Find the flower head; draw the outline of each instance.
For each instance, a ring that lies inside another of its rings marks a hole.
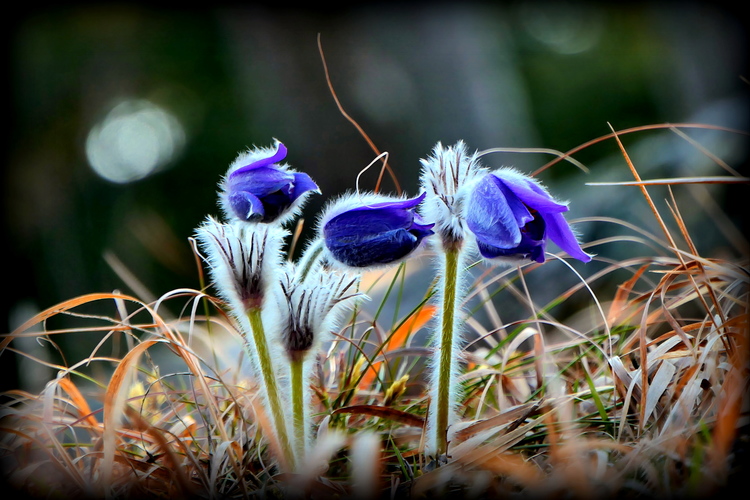
[[[222,223],[209,216],[196,232],[197,239],[206,255],[213,281],[221,297],[228,302],[236,314],[240,315],[250,308],[261,306],[266,292],[272,280],[270,274],[281,265],[281,249],[284,237],[288,234],[285,230],[274,226],[249,227],[236,221],[231,223]]]
[[[556,201],[536,180],[511,169],[499,169],[483,176],[471,186],[466,213],[466,225],[474,235],[479,253],[491,261],[508,261],[529,260],[544,262],[546,240],[551,240],[571,256],[584,262],[590,261],[592,257],[583,251],[562,213],[568,210],[567,204]]]
[[[290,273],[285,274],[281,282],[282,321],[281,339],[288,356],[293,360],[301,359],[309,352],[314,350],[321,340],[321,336],[325,331],[336,329],[339,318],[338,314],[347,304],[365,296],[358,292],[359,276],[354,274],[328,271],[320,271],[303,282]]]
[[[477,153],[469,155],[463,141],[458,141],[455,145],[446,148],[439,141],[435,147],[431,157],[421,160],[422,165],[421,184],[427,195],[425,200],[423,213],[428,220],[435,221],[435,231],[440,237],[441,241],[444,246],[460,245],[465,236],[465,229],[464,210],[467,204],[468,186],[486,171],[479,163]]]
[[[306,174],[289,169],[287,165],[279,163],[286,157],[287,149],[282,143],[277,141],[275,151],[267,148],[257,148],[240,154],[231,165],[220,185],[220,206],[229,220],[235,218],[248,222],[283,222],[297,213],[305,199],[313,192],[320,192],[314,181]]]
[[[425,197],[424,193],[416,198],[402,199],[371,193],[347,196],[330,205],[321,218],[319,227],[329,259],[350,268],[362,268],[396,263],[413,254],[420,246],[424,238],[434,233],[431,228],[434,224],[426,224],[415,210]]]

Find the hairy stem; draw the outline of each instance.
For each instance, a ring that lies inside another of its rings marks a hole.
[[[264,327],[261,317],[261,308],[255,307],[248,309],[247,314],[251,327],[256,352],[260,367],[260,374],[263,380],[263,384],[266,388],[266,395],[280,447],[288,468],[294,471],[295,461],[288,435],[283,409],[281,404],[280,397]]]
[[[295,359],[290,361],[291,377],[292,408],[294,431],[296,458],[301,462],[304,458],[306,445],[305,438],[307,421],[306,408],[304,402],[304,387],[303,370],[304,359]]]
[[[457,285],[459,254],[459,249],[447,249],[444,253],[445,263],[442,278],[442,317],[440,335],[437,387],[436,416],[434,430],[435,434],[434,438],[436,445],[436,455],[439,457],[447,452],[447,431],[452,403],[450,397],[452,384],[456,382],[452,380],[452,357],[453,353],[455,317],[457,306]]]

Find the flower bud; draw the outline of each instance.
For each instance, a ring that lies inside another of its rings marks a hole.
[[[314,351],[321,341],[321,336],[329,330],[337,328],[339,314],[344,307],[365,296],[358,292],[359,276],[354,274],[318,270],[315,275],[302,282],[287,269],[280,282],[281,324],[281,341],[290,360],[295,361],[304,359],[308,352]]]
[[[282,223],[298,214],[304,200],[313,192],[320,192],[317,185],[307,174],[294,171],[279,162],[286,157],[287,149],[281,142],[277,142],[275,152],[266,148],[257,148],[240,154],[230,167],[227,174],[220,184],[220,205],[228,219],[238,219],[245,222]]]
[[[423,239],[433,234],[432,228],[434,224],[426,224],[416,212],[416,208],[424,198],[426,194],[410,199],[400,199],[372,193],[363,195],[352,195],[342,198],[328,208],[321,219],[320,229],[329,259],[346,267],[359,269],[396,263],[413,254],[420,246]]]
[[[247,309],[261,307],[266,292],[272,281],[271,276],[281,264],[281,247],[287,234],[285,230],[272,226],[249,227],[239,222],[222,223],[209,216],[196,232],[197,239],[206,255],[214,283],[220,295],[225,299],[238,315],[243,315]]]
[[[458,141],[454,146],[445,147],[438,141],[431,156],[422,160],[421,184],[426,196],[423,212],[428,219],[435,222],[435,230],[444,249],[461,246],[466,235],[464,213],[467,202],[468,187],[482,174],[487,171],[479,164],[477,153],[469,154],[464,141]]]

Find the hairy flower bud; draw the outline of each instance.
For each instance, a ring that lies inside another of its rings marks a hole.
[[[245,222],[282,223],[297,214],[302,204],[309,194],[320,191],[314,181],[305,173],[296,172],[280,162],[286,157],[287,149],[281,142],[277,142],[275,151],[265,148],[257,148],[240,154],[230,167],[226,175],[220,184],[220,206],[229,220],[235,218]]]
[[[401,199],[371,193],[346,196],[330,205],[321,219],[320,230],[328,255],[329,259],[351,268],[363,268],[386,265],[396,263],[413,254],[420,246],[424,238],[433,234],[432,228],[434,224],[426,224],[415,210],[424,198],[424,194],[412,199]]]
[[[421,160],[422,165],[421,184],[427,196],[424,203],[423,213],[428,220],[435,222],[435,230],[444,248],[457,246],[461,247],[466,235],[466,228],[464,214],[467,203],[468,188],[478,177],[486,171],[479,163],[477,154],[469,154],[463,141],[458,141],[454,146],[444,147],[439,141],[434,148],[432,156]]]
[[[281,340],[290,360],[300,360],[320,343],[322,334],[327,330],[336,328],[338,320],[338,313],[346,304],[365,296],[358,292],[359,276],[355,274],[318,270],[316,274],[303,282],[288,272],[282,277],[281,286]]]
[[[232,223],[221,223],[210,216],[196,231],[197,240],[206,254],[214,284],[220,294],[240,316],[246,309],[261,307],[270,280],[270,276],[281,263],[281,248],[287,232],[281,228],[270,226],[251,227],[236,221]]]

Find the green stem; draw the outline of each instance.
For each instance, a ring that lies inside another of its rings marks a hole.
[[[438,387],[437,391],[435,437],[437,457],[447,452],[447,430],[451,406],[450,395],[452,382],[451,378],[452,372],[451,368],[454,337],[454,329],[456,309],[458,264],[460,249],[451,249],[444,252],[445,260],[444,272],[442,278],[443,301],[442,308],[441,338],[438,371]]]
[[[303,369],[304,359],[290,360],[291,376],[292,410],[294,427],[296,458],[300,461],[304,460],[306,444],[305,440],[306,420],[304,400]]]
[[[290,444],[282,406],[280,400],[275,374],[261,316],[261,307],[248,308],[247,315],[250,323],[261,372],[272,417],[280,447],[289,469],[294,471],[295,465],[294,457]]]

